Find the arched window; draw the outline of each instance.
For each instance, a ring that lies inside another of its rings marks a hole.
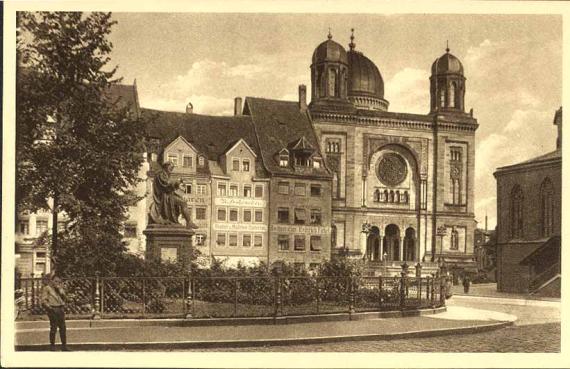
[[[442,89],[440,91],[440,107],[445,107],[445,91],[446,90]]]
[[[451,82],[448,92],[448,103],[449,107],[455,107],[455,94],[456,86],[455,82]]]
[[[521,238],[523,235],[523,194],[522,190],[520,186],[516,185],[511,192],[510,201],[510,208],[511,230],[511,238]]]
[[[374,193],[374,202],[380,202],[380,200],[381,194],[379,189],[376,189]]]
[[[395,197],[394,201],[397,203],[401,202],[400,201],[400,192],[398,191],[395,192]]]
[[[402,196],[402,202],[404,203],[408,203],[408,191],[404,191],[403,195]]]
[[[390,195],[389,202],[392,203],[394,202],[394,191],[390,191]]]
[[[389,200],[389,195],[388,190],[384,190],[384,196],[383,198],[384,202],[388,202]]]
[[[547,237],[553,234],[553,188],[552,183],[548,177],[542,182],[541,189],[541,233],[543,237]]]
[[[337,86],[337,74],[335,70],[331,68],[328,73],[328,96],[331,97],[337,96],[338,91]]]

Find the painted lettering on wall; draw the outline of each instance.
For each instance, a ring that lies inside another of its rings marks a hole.
[[[215,199],[215,205],[222,206],[232,206],[255,207],[266,207],[266,201],[257,199],[247,198],[239,198],[221,197]]]
[[[289,234],[297,234],[318,235],[327,235],[331,233],[331,227],[319,227],[287,225],[272,225],[272,232],[282,233]]]
[[[263,224],[255,224],[233,223],[214,223],[213,229],[217,231],[239,231],[262,232],[267,232],[267,225]]]

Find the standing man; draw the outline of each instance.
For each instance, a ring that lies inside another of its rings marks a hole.
[[[466,274],[463,280],[464,292],[465,293],[469,293],[470,286],[471,282],[469,276],[467,275]]]
[[[66,335],[65,314],[64,310],[65,302],[65,292],[63,288],[61,279],[52,273],[46,275],[43,280],[44,284],[41,293],[41,303],[47,313],[50,323],[50,333],[49,337],[50,341],[50,350],[55,352],[55,338],[58,327],[62,346],[61,351],[70,351],[66,345]]]

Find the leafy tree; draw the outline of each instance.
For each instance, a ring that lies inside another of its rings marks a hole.
[[[120,233],[128,206],[137,201],[131,190],[137,182],[144,144],[143,125],[125,104],[112,98],[110,90],[121,81],[115,77],[116,69],[107,67],[112,46],[108,38],[114,24],[109,13],[49,12],[18,12],[17,17],[17,53],[18,59],[16,117],[16,202],[18,211],[52,210],[54,217],[51,245],[56,262],[78,267],[95,266],[96,270],[107,271],[113,258],[125,250]],[[70,219],[66,235],[62,235],[61,260],[58,247],[57,216],[63,210]]]

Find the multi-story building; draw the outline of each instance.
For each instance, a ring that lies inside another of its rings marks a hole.
[[[294,263],[298,268],[316,268],[325,260],[331,259],[331,175],[324,162],[307,110],[305,86],[300,86],[299,102],[291,102],[247,97],[243,114],[251,116],[261,152],[261,159],[265,168],[270,174],[268,215],[269,221],[269,263],[282,262]]]
[[[234,266],[239,262],[246,264],[255,264],[261,261],[268,262],[268,177],[259,158],[260,154],[250,117],[241,115],[241,99],[237,98],[235,108],[236,114],[232,116],[209,116],[194,114],[190,108],[186,113],[175,113],[143,109],[143,116],[148,122],[148,135],[156,140],[153,147],[155,161],[150,166],[160,170],[160,163],[170,161],[176,165],[172,175],[183,180],[183,196],[186,200],[191,211],[193,220],[198,227],[192,243],[201,252],[203,265],[209,264],[211,256],[222,260],[227,266]],[[151,183],[156,170],[149,172],[147,183]]]
[[[499,168],[494,174],[497,181],[497,286],[499,291],[510,292],[536,292],[552,295],[560,295],[561,246],[560,241],[561,228],[562,166],[561,134],[562,130],[562,107],[555,113],[554,124],[558,126],[557,150],[523,162]]]
[[[356,50],[353,35],[347,51],[330,36],[318,46],[313,53],[311,68],[312,97],[309,107],[310,115],[328,166],[333,170],[332,193],[333,222],[336,232],[334,251],[366,258],[372,271],[380,272],[381,266],[398,268],[403,261],[410,263],[443,261],[458,271],[473,267],[474,189],[475,132],[478,126],[471,113],[464,113],[465,79],[462,63],[448,50],[435,60],[431,68],[430,87],[431,100],[429,113],[425,115],[388,112],[389,103],[384,97],[384,82],[376,65],[361,52]]]

